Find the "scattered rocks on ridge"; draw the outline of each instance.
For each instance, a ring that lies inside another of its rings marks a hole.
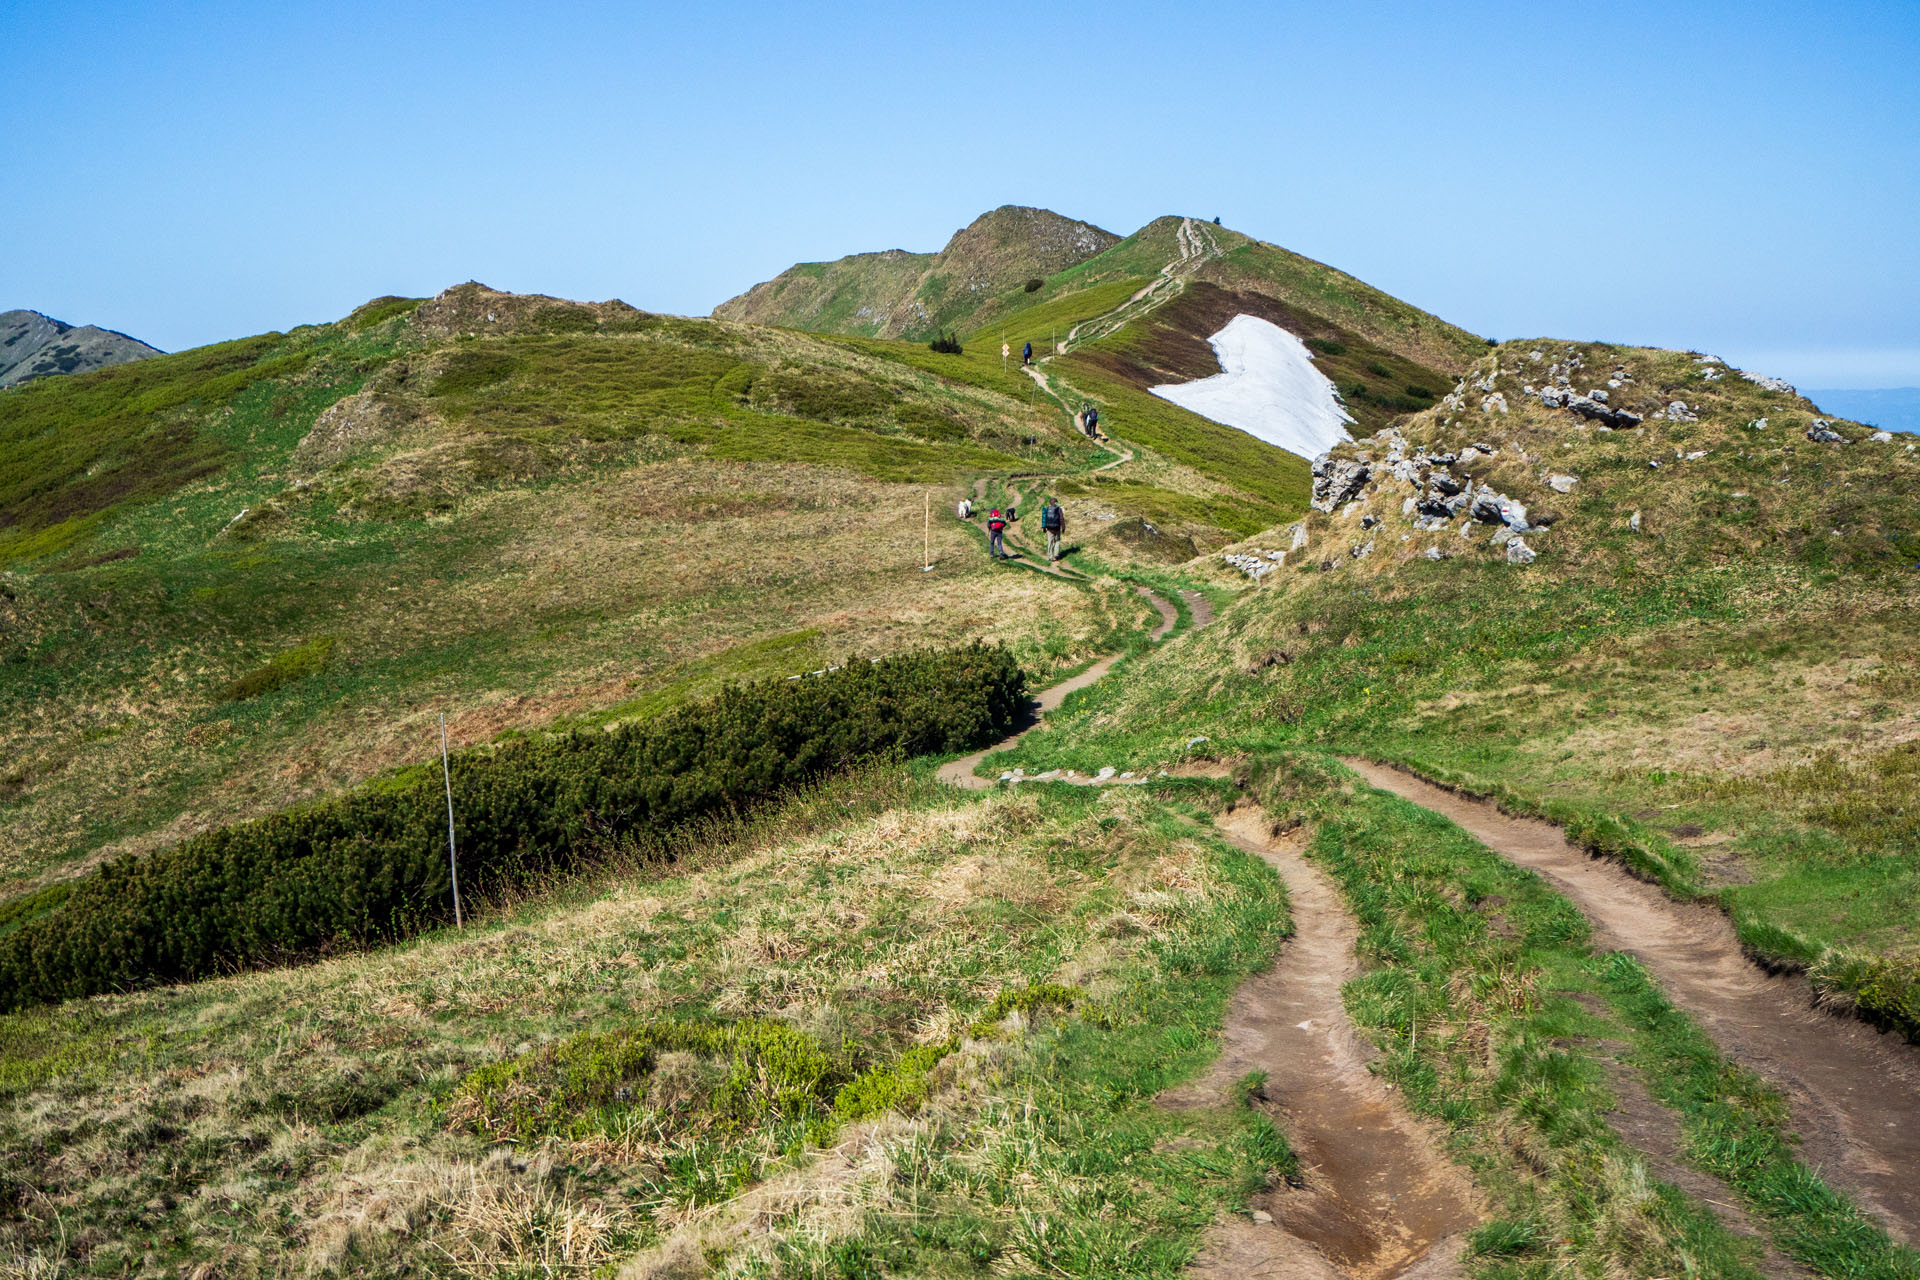
[[[1798,395],[1797,390],[1793,385],[1779,378],[1741,370],[1739,376],[1767,391],[1781,392],[1790,395]]]
[[[1829,421],[1822,419],[1814,419],[1805,433],[1808,440],[1813,442],[1846,444],[1850,442],[1842,435],[1833,429]]]
[[[1622,409],[1611,408],[1607,403],[1608,393],[1598,389],[1583,395],[1562,387],[1543,387],[1534,392],[1544,407],[1567,409],[1583,417],[1614,429],[1624,429],[1641,426],[1643,420],[1641,415]]]
[[[1310,504],[1313,509],[1330,514],[1337,508],[1359,494],[1371,478],[1371,470],[1365,461],[1355,458],[1335,458],[1329,453],[1322,453],[1312,464],[1313,490]]]

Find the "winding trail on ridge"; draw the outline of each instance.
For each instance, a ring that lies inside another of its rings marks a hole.
[[[1397,769],[1352,758],[1344,762],[1370,784],[1447,817],[1497,854],[1540,873],[1579,907],[1594,925],[1595,947],[1627,952],[1646,964],[1673,1003],[1694,1017],[1729,1056],[1759,1074],[1786,1096],[1805,1162],[1851,1194],[1903,1244],[1920,1244],[1920,1053],[1860,1022],[1815,1009],[1804,979],[1769,975],[1746,958],[1726,916],[1711,906],[1675,902],[1658,889],[1569,843],[1560,829],[1542,821],[1503,814],[1492,802],[1464,797]]]
[[[977,776],[974,772],[989,754],[1010,748],[1028,734],[1043,726],[1046,714],[1058,708],[1069,694],[1090,686],[1106,675],[1123,655],[1111,654],[1095,662],[1085,670],[1050,687],[1032,701],[1032,722],[1012,735],[970,754],[940,766],[936,775],[941,782],[963,789],[982,790],[995,785],[995,780]],[[1178,615],[1174,606],[1159,594],[1145,587],[1136,587],[1136,592],[1151,603],[1160,616],[1160,622],[1149,635],[1149,641],[1156,644],[1166,637],[1176,624]],[[1194,630],[1206,625],[1213,620],[1211,602],[1198,592],[1183,589],[1181,596],[1188,602]],[[1095,778],[1074,779],[1049,777],[1044,780],[1076,781],[1084,785],[1099,785],[1102,780]]]
[[[1358,973],[1357,927],[1333,881],[1303,857],[1299,832],[1275,836],[1270,819],[1255,806],[1233,806],[1217,823],[1226,840],[1272,865],[1287,888],[1295,931],[1269,969],[1239,986],[1228,1009],[1220,1057],[1204,1078],[1161,1095],[1161,1105],[1176,1109],[1230,1105],[1233,1088],[1252,1071],[1265,1072],[1266,1082],[1253,1101],[1280,1122],[1307,1175],[1305,1187],[1276,1186],[1250,1198],[1250,1218],[1235,1217],[1213,1229],[1188,1274],[1200,1277],[1308,1280],[1460,1277],[1464,1233],[1481,1221],[1477,1194],[1465,1174],[1442,1153],[1428,1130],[1407,1112],[1394,1091],[1367,1069],[1373,1053],[1347,1018],[1340,988]]]
[[[1076,345],[1106,337],[1182,295],[1190,278],[1209,262],[1224,255],[1209,226],[1185,217],[1176,232],[1177,256],[1162,267],[1160,273],[1118,307],[1074,325],[1054,351],[1021,368],[1037,385],[1040,390],[1071,415],[1068,398],[1055,389],[1042,367],[1058,355],[1068,354]],[[1120,456],[1093,469],[1096,474],[1134,460],[1135,452],[1111,437],[1106,438]]]

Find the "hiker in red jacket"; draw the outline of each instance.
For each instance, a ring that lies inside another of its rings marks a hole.
[[[1004,550],[1003,535],[1008,523],[1007,517],[998,508],[991,510],[987,523],[990,547],[990,558],[997,559],[1009,558]]]

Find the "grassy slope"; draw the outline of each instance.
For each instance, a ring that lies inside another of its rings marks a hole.
[[[1323,317],[1415,363],[1456,372],[1484,353],[1484,340],[1331,267],[1264,242],[1246,238],[1205,269],[1199,277],[1225,286],[1271,293],[1298,308]]]
[[[436,710],[447,709],[457,742],[624,706],[641,713],[667,691],[704,692],[725,678],[814,669],[848,655],[978,635],[1012,641],[1039,674],[1082,663],[1149,616],[1121,587],[1085,588],[992,567],[951,519],[934,526],[935,573],[921,574],[923,502],[949,512],[955,479],[980,469],[1073,468],[1095,454],[1025,402],[799,335],[610,312],[612,329],[581,309],[529,307],[510,330],[470,339],[445,301],[434,324],[389,302],[344,322],[257,344],[266,363],[230,368],[231,354],[190,353],[0,395],[0,407],[56,443],[78,434],[72,415],[133,424],[154,419],[154,378],[171,378],[160,420],[178,423],[182,454],[214,468],[197,477],[153,464],[133,426],[102,457],[173,485],[161,498],[142,492],[29,532],[60,550],[17,562],[0,588],[5,660],[0,671],[0,818],[7,880],[29,883],[104,848],[148,848],[204,826],[325,793],[431,750]],[[48,518],[97,493],[64,454],[41,453]],[[227,686],[292,652],[322,655],[307,675],[225,702]],[[507,309],[501,295],[453,300]]]
[[[722,1273],[1043,1270],[1079,1275],[1166,1274],[1185,1261],[1205,1224],[1289,1159],[1270,1127],[1240,1111],[1169,1118],[1147,1101],[1206,1062],[1228,990],[1271,947],[1282,922],[1270,874],[1193,831],[1196,791],[1034,794],[964,803],[909,777],[869,774],[793,808],[747,844],[689,847],[685,878],[563,887],[547,902],[493,908],[471,933],[303,968],[0,1018],[0,1142],[36,1196],[0,1229],[14,1257],[101,1271],[212,1260],[261,1272],[422,1273],[536,1257],[561,1237],[589,1264],[652,1248],[706,1256]],[[1647,396],[1684,394],[1705,419],[1604,436],[1521,402],[1526,344],[1497,352],[1509,417],[1437,409],[1405,426],[1416,441],[1499,443],[1481,478],[1561,517],[1526,572],[1473,542],[1402,533],[1396,491],[1373,498],[1375,553],[1355,561],[1356,525],[1314,515],[1308,553],[1219,621],[1081,694],[1021,758],[1091,767],[1177,760],[1194,734],[1212,754],[1309,744],[1414,760],[1595,813],[1659,797],[1662,826],[1698,819],[1700,837],[1623,824],[1677,887],[1712,874],[1717,854],[1764,880],[1724,890],[1747,923],[1898,952],[1911,938],[1883,930],[1913,891],[1912,846],[1884,843],[1912,811],[1910,663],[1913,641],[1909,554],[1916,466],[1898,447],[1804,443],[1805,408],[1669,354],[1584,348],[1588,364],[1626,360]],[[112,630],[114,578],[162,547],[200,612],[179,626],[344,607],[376,617],[384,563],[421,545],[470,556],[514,571],[461,585],[480,618],[429,674],[502,683],[539,655],[568,673],[581,658],[562,638],[659,583],[648,556],[606,596],[592,585],[693,510],[701,525],[792,510],[795,560],[818,561],[817,516],[872,499],[875,483],[780,461],[702,461],[698,448],[849,449],[872,468],[929,466],[923,453],[888,454],[917,420],[899,404],[941,405],[977,440],[1018,440],[1016,407],[991,400],[992,361],[965,358],[975,376],[919,381],[905,349],[656,324],[593,338],[544,331],[474,340],[391,374],[391,435],[318,471],[304,490],[186,487],[165,519],[123,511],[107,528],[142,534],[140,558],[9,578],[35,589],[78,580],[61,605]],[[1348,996],[1410,1102],[1443,1124],[1499,1214],[1473,1241],[1484,1274],[1544,1276],[1584,1263],[1632,1275],[1747,1274],[1757,1259],[1683,1194],[1654,1185],[1606,1126],[1607,1088],[1588,1046],[1624,1039],[1647,1083],[1683,1117],[1690,1157],[1747,1196],[1783,1246],[1827,1274],[1910,1276],[1914,1265],[1794,1162],[1773,1095],[1732,1069],[1617,958],[1592,956],[1566,903],[1395,800],[1343,795],[1337,772],[1310,761],[1259,785],[1266,802],[1316,824],[1314,851],[1361,913],[1371,971]],[[1024,1018],[940,1063],[893,1116],[847,1131],[828,1116],[726,1122],[711,1108],[723,1060],[664,1063],[630,1105],[579,1115],[568,1136],[503,1161],[448,1108],[463,1073],[571,1035],[695,1016],[779,1018],[907,1082],[905,1048],[940,1043],[1007,989],[1051,980],[1086,992],[1070,1016]],[[280,504],[227,552],[277,586],[230,616],[190,576],[218,515],[263,490]],[[1841,745],[1845,761],[1754,770],[1698,750],[1702,700],[1752,716],[1798,753]],[[636,702],[825,650],[802,616],[784,630],[681,662]],[[674,597],[674,584],[650,613],[707,635],[754,596]],[[246,703],[265,735],[341,668],[329,667]],[[687,343],[708,398],[647,351],[606,352],[625,341]],[[768,423],[812,406],[826,435],[770,438]],[[36,656],[71,657],[83,633],[35,631]],[[344,569],[331,558],[374,523],[415,542],[365,542]],[[483,511],[503,520],[500,543],[474,548],[463,531]],[[315,577],[284,575],[303,533],[316,530]],[[70,778],[98,766],[110,732],[77,742]],[[1632,715],[1639,733],[1581,737],[1612,711]],[[1797,673],[1814,704],[1804,717],[1776,695]],[[1034,574],[997,573],[974,582],[1054,591]],[[1573,497],[1547,497],[1548,470],[1580,475]],[[868,602],[895,625],[924,602]],[[607,715],[610,690],[579,700],[586,719]],[[848,579],[841,610],[870,590],[871,574]],[[1032,651],[1072,662],[1060,636]],[[44,595],[16,616],[44,625]],[[1688,760],[1649,769],[1651,747]]]
[[[1079,362],[1069,356],[1049,364],[1049,375],[1064,395],[1100,401],[1107,426],[1130,446],[1143,446],[1149,456],[1138,464],[1075,479],[1058,492],[1201,535],[1245,535],[1300,510],[1308,484],[1305,463],[1246,435],[1139,392],[1117,379],[1081,375]],[[1078,323],[1113,310],[1147,282],[1128,278],[1057,294],[964,337],[961,355],[932,353],[924,344],[841,338],[843,344],[956,381],[1026,398],[1064,422],[1065,416],[1019,368],[1020,350],[1031,341],[1037,357],[1045,354]],[[1011,349],[1004,361],[999,351],[1003,344]]]
[[[1168,1275],[1189,1257],[1204,1226],[1291,1159],[1270,1125],[1243,1111],[1162,1113],[1151,1098],[1204,1066],[1230,990],[1285,933],[1284,902],[1271,872],[1142,794],[993,797],[962,803],[927,780],[892,772],[850,779],[740,836],[682,849],[692,873],[644,884],[617,877],[404,949],[0,1020],[0,1147],[34,1195],[0,1226],[8,1255],[83,1275],[214,1261],[238,1274],[437,1274],[549,1259],[588,1268],[644,1250],[699,1254],[726,1274],[757,1274],[772,1260],[805,1274],[1053,1270],[1078,1275]],[[634,1079],[635,1103],[583,1117],[568,1139],[528,1144],[513,1161],[447,1107],[466,1073],[568,1036],[698,1018],[781,1018],[838,1054],[881,1065],[969,1026],[1003,993],[1046,982],[1071,984],[1074,1007],[981,1027],[890,1115],[850,1128],[825,1117],[722,1122],[712,1066],[686,1054]]]
[[[779,325],[816,331],[871,336],[934,261],[936,255],[893,251],[852,255],[829,262],[801,263],[714,309],[713,315],[720,319]]]
[[[1474,470],[1554,526],[1528,538],[1542,558],[1520,569],[1487,544],[1488,525],[1417,532],[1400,513],[1405,490],[1389,483],[1365,507],[1384,523],[1363,532],[1358,515],[1309,518],[1307,545],[1207,632],[1143,666],[1135,680],[1082,695],[1078,716],[1022,748],[1024,764],[1088,767],[1180,759],[1188,737],[1209,736],[1208,751],[1307,743],[1406,762],[1569,819],[1591,840],[1626,852],[1680,893],[1710,893],[1729,906],[1751,946],[1787,962],[1812,963],[1839,1000],[1879,984],[1881,1007],[1920,1017],[1919,914],[1920,710],[1915,673],[1920,456],[1843,423],[1850,446],[1808,441],[1809,406],[1669,352],[1524,342],[1501,347],[1496,385],[1515,410],[1503,416],[1472,407],[1421,414],[1406,429],[1413,442],[1453,448],[1477,439],[1501,450]],[[1616,402],[1685,400],[1701,419],[1606,433],[1522,397],[1534,350],[1583,353],[1589,370],[1626,364],[1635,380]],[[1579,477],[1564,497],[1542,483],[1550,472]],[[1249,545],[1285,551],[1291,539],[1279,530]],[[1854,951],[1885,960],[1879,973],[1847,957]],[[1436,564],[1423,556],[1429,546],[1453,556]],[[1220,581],[1247,582],[1222,565]]]

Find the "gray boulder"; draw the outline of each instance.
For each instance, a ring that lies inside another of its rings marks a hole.
[[[1537,558],[1537,553],[1526,544],[1523,539],[1516,537],[1507,543],[1506,558],[1509,564],[1524,565],[1529,564]]]
[[[1503,494],[1484,488],[1477,491],[1473,496],[1467,512],[1471,517],[1484,523],[1500,524],[1516,530],[1525,530],[1528,526],[1528,514],[1525,505]]]
[[[1846,438],[1833,429],[1828,421],[1815,418],[1806,432],[1806,438],[1813,442],[1849,444]]]
[[[1360,461],[1323,454],[1313,462],[1313,492],[1310,505],[1314,509],[1328,514],[1359,495],[1371,478],[1370,468]]]

